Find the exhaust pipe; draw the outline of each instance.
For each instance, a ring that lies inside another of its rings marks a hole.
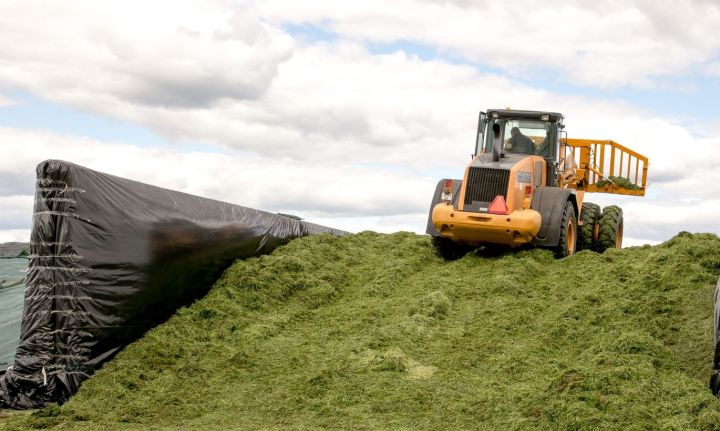
[[[493,156],[493,162],[499,162],[501,155],[502,147],[502,143],[500,129],[500,125],[496,122],[493,126],[493,148],[492,152]]]

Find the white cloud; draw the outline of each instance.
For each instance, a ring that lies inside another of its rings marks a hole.
[[[298,212],[316,217],[365,216],[380,216],[425,211],[427,190],[434,187],[435,179],[416,175],[409,175],[402,170],[392,171],[380,168],[354,166],[350,164],[327,165],[322,161],[311,163],[204,152],[184,152],[163,148],[143,148],[122,143],[100,142],[86,138],[18,129],[0,128],[0,142],[16,142],[11,157],[0,159],[0,176],[18,177],[34,171],[37,164],[46,159],[63,159],[100,171],[184,192],[265,210]],[[0,197],[0,206],[4,207],[20,198],[15,196]],[[27,194],[23,199],[24,211],[29,214],[32,207],[32,198]]]
[[[0,225],[0,230],[14,230],[27,228],[31,222],[33,207],[33,196],[29,195],[16,195],[12,196],[0,196]]]
[[[14,105],[16,102],[13,100],[0,94],[0,108]]]
[[[706,74],[713,76],[720,76],[720,62],[714,62],[709,64],[708,64],[705,70]]]
[[[392,233],[400,231],[409,231],[424,235],[426,226],[428,214],[427,212],[418,213],[400,214],[385,216],[351,217],[328,218],[318,217],[313,217],[311,221],[351,232],[372,231],[383,233]],[[429,200],[427,204],[429,210]]]
[[[638,239],[624,236],[622,246],[625,247],[630,247],[648,245],[656,245],[662,242],[662,241],[642,239]]]
[[[362,45],[352,42],[293,44],[285,33],[261,20],[253,7],[232,8],[222,1],[199,7],[181,1],[163,9],[162,4],[93,2],[74,4],[71,14],[67,5],[45,8],[29,7],[26,2],[10,4],[0,24],[10,30],[0,43],[0,51],[15,67],[0,69],[0,85],[19,85],[44,97],[88,111],[120,118],[155,131],[174,141],[202,142],[274,158],[335,163],[392,164],[423,172],[433,169],[450,170],[465,162],[473,148],[476,111],[495,106],[562,111],[567,114],[570,134],[617,139],[631,147],[652,150],[669,142],[668,133],[679,136],[687,131],[661,119],[655,127],[651,115],[620,102],[567,96],[531,87],[498,75],[478,72],[474,67],[424,60],[401,53],[372,56]],[[273,22],[329,19],[335,25],[366,26],[370,38],[379,27],[391,33],[387,38],[400,38],[403,26],[380,26],[384,19],[401,20],[406,26],[427,25],[427,29],[416,34],[429,34],[439,27],[452,34],[472,20],[472,34],[478,34],[476,22],[497,22],[510,13],[493,3],[476,10],[465,4],[418,4],[405,2],[379,5],[343,3],[328,7],[318,0],[307,4],[261,2],[255,6]],[[623,14],[656,24],[662,14],[649,6],[620,13],[615,4],[580,8],[577,3],[541,11],[563,14],[581,13],[593,17],[603,10],[609,15]],[[671,162],[673,152],[659,151],[653,161],[653,172],[661,179],[681,168]],[[261,70],[256,93],[248,98],[235,93],[246,85],[239,81]],[[562,25],[535,26],[541,33],[579,26],[568,14]],[[427,18],[442,23],[446,14],[464,15],[452,26],[428,25]],[[615,37],[598,39],[619,49],[637,42],[620,40]],[[549,50],[532,48],[532,52],[550,55],[565,51],[559,46]],[[560,38],[565,44],[569,38],[581,45],[585,36]],[[45,23],[41,26],[21,26],[22,21]],[[643,62],[656,51],[648,50],[641,57]],[[657,165],[658,157],[669,160]],[[409,13],[394,14],[402,8]]]
[[[226,98],[255,100],[266,92],[277,72],[277,66],[290,57],[292,46],[291,38],[275,28],[261,22],[251,10],[245,7],[225,8],[224,2],[208,2],[201,6],[188,1],[157,2],[125,1],[121,3],[88,1],[65,4],[29,1],[25,2],[5,2],[0,8],[0,25],[4,35],[0,42],[4,65],[0,70],[0,80],[7,85],[22,86],[62,101],[81,102],[94,93],[102,94],[120,104],[181,107],[207,106]]]
[[[282,65],[271,89],[262,100],[251,103],[239,101],[228,102],[211,110],[178,112],[162,111],[138,113],[133,120],[160,129],[166,135],[182,139],[207,141],[230,148],[252,151],[259,154],[303,160],[316,159],[320,154],[326,160],[350,160],[356,163],[397,163],[425,167],[446,157],[466,157],[472,149],[478,94],[497,99],[500,91],[491,88],[508,89],[513,85],[507,80],[496,76],[479,74],[470,67],[455,66],[440,62],[424,62],[401,54],[374,56],[358,45],[349,43],[298,47],[291,60]],[[504,96],[517,98],[522,90],[530,97],[539,91],[520,86],[517,90],[506,92]]]
[[[0,229],[0,243],[11,242],[29,242],[30,238],[30,229]]]
[[[623,207],[626,217],[634,222],[633,235],[642,238],[656,238],[660,239],[667,238],[667,233],[672,232],[676,233],[681,231],[700,232],[711,232],[720,233],[720,229],[717,222],[717,218],[720,213],[720,199],[710,199],[702,201],[695,199],[688,199],[680,194],[675,199],[653,200],[646,202],[637,201],[626,203]]]
[[[320,153],[328,160],[350,159],[362,163],[404,163],[422,165],[448,151],[455,156],[469,154],[468,146],[454,147],[457,142],[472,142],[478,95],[498,99],[501,92],[489,89],[510,89],[514,85],[504,78],[480,74],[468,66],[455,66],[440,62],[425,62],[400,54],[373,57],[362,47],[353,43],[296,47],[293,57],[278,66],[272,60],[265,66],[261,60],[243,69],[250,70],[278,67],[278,74],[262,96],[254,100],[226,98],[208,106],[188,93],[170,87],[176,79],[193,86],[192,79],[179,71],[171,80],[158,70],[144,64],[144,75],[140,76],[121,62],[104,67],[104,62],[97,58],[107,54],[104,44],[91,45],[83,58],[73,59],[77,65],[69,68],[52,55],[42,56],[42,50],[36,50],[38,58],[18,58],[14,69],[0,71],[0,84],[21,86],[43,97],[87,111],[113,116],[151,129],[175,141],[199,141],[269,156],[303,160],[316,159]],[[164,94],[166,98],[183,97],[190,107],[145,102],[157,94]],[[503,92],[502,100],[517,99],[520,94],[531,95],[539,91],[522,86]],[[208,78],[207,86],[219,86],[211,91],[232,93],[236,89],[223,81]],[[140,44],[147,50],[166,50],[168,41],[151,39]],[[220,65],[227,57],[222,49],[208,49]],[[417,145],[432,149],[431,153],[417,152]],[[80,41],[68,51],[83,51]],[[33,40],[23,43],[32,52]],[[177,43],[185,44],[185,36],[180,36]],[[202,92],[208,90],[200,85],[196,90]],[[126,44],[135,44],[131,36]],[[9,51],[0,45],[0,52]],[[184,62],[182,55],[175,62]]]
[[[648,0],[591,2],[583,0],[541,3],[529,0],[510,2],[499,1],[471,2],[462,0],[437,2],[416,0],[346,2],[339,4],[330,0],[310,0],[299,3],[279,0],[258,2],[258,7],[265,17],[276,23],[311,23],[334,31],[342,37],[384,43],[415,41],[468,60],[524,77],[533,77],[550,70],[560,83],[568,81],[592,86],[609,87],[628,84],[647,86],[658,76],[686,73],[712,59],[720,48],[720,40],[714,34],[720,23],[720,8],[712,1],[679,2]]]

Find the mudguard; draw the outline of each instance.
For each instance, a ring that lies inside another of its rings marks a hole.
[[[542,223],[535,242],[536,245],[553,247],[557,245],[559,241],[562,218],[565,206],[568,201],[572,202],[577,216],[578,212],[576,196],[573,191],[569,189],[553,187],[537,187],[534,193],[531,205],[531,209],[538,211],[541,215]]]
[[[430,207],[428,216],[428,220],[426,229],[426,233],[432,236],[440,236],[440,234],[435,227],[432,221],[432,213],[433,209],[441,200],[442,187],[447,179],[441,179],[437,184]],[[454,208],[457,208],[459,191],[462,184],[462,180],[458,179],[453,179],[453,199],[452,203]]]

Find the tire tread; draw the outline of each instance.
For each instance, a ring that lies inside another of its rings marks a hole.
[[[572,202],[568,201],[563,212],[563,216],[561,222],[561,227],[559,241],[557,246],[555,247],[554,252],[556,258],[561,258],[569,256],[571,254],[566,248],[566,231],[567,231],[566,227],[569,219],[572,218],[575,220],[575,231],[577,235],[577,218],[575,214],[575,210]],[[577,252],[577,236],[575,243]]]
[[[462,258],[470,249],[469,247],[458,244],[448,238],[442,237],[432,237],[432,244],[438,256],[446,260],[456,260]]]
[[[593,238],[595,226],[599,221],[601,214],[601,209],[599,205],[587,202],[582,205],[581,217],[582,225],[578,226],[578,238],[577,247],[578,251],[583,250],[592,250],[594,247],[594,238]]]
[[[621,208],[613,205],[603,209],[599,222],[599,228],[598,239],[595,248],[600,254],[609,248],[615,248],[615,243],[618,229],[623,219],[623,213]]]

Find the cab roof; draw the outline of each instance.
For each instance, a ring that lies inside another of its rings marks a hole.
[[[498,118],[518,118],[533,119],[540,120],[541,115],[549,115],[550,121],[556,122],[560,121],[564,118],[562,114],[557,112],[537,111],[523,110],[501,109],[487,109],[487,117],[492,118],[492,113],[498,113]]]

